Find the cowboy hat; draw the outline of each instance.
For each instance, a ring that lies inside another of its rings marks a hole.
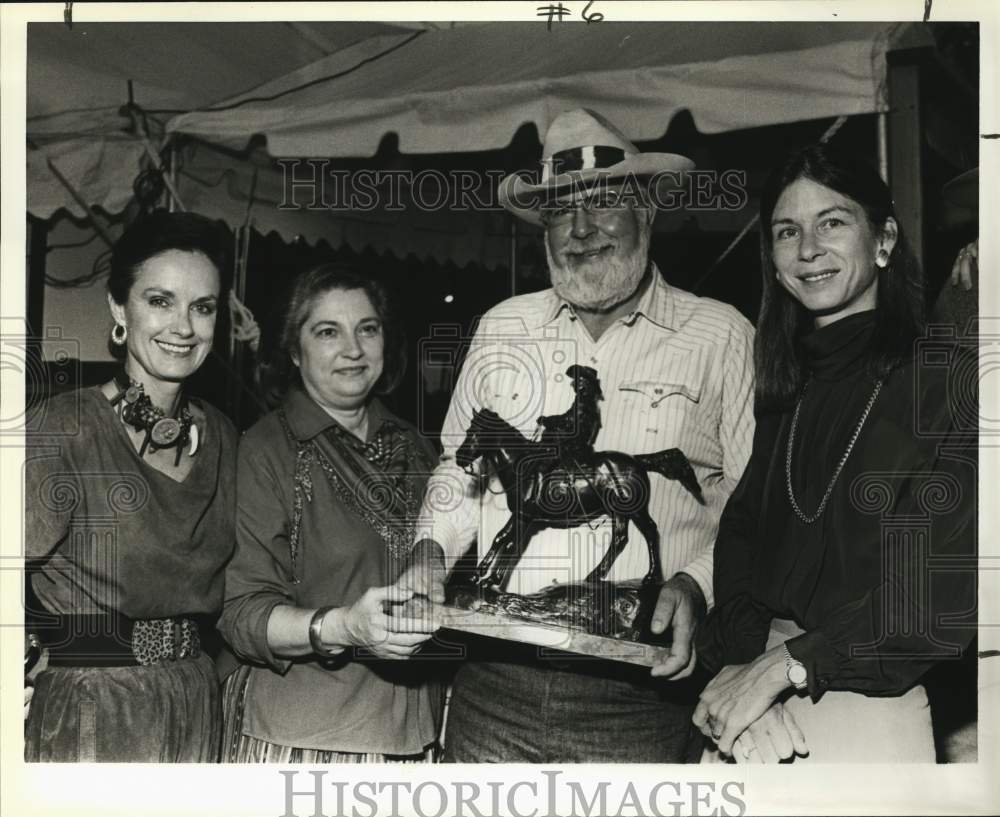
[[[501,181],[498,196],[503,207],[520,218],[535,224],[541,224],[540,207],[551,202],[555,194],[568,188],[585,189],[595,184],[621,180],[630,177],[635,179],[655,177],[658,189],[680,187],[682,173],[693,169],[694,163],[686,157],[668,153],[642,153],[619,129],[595,112],[581,108],[562,113],[553,120],[545,136],[540,183],[531,183],[524,172],[510,174]]]

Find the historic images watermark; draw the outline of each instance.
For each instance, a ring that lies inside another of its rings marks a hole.
[[[720,817],[740,817],[748,812],[744,782],[732,780],[723,782],[662,780],[650,785],[629,780],[592,777],[577,780],[558,770],[538,769],[519,778],[498,775],[499,779],[485,781],[452,779],[446,783],[430,780],[415,783],[407,780],[347,781],[335,779],[329,771],[281,771],[284,809],[280,817],[403,817],[411,814],[420,817],[491,817],[505,813],[514,817],[611,817],[624,814],[641,817],[676,817],[680,815],[716,815]]]
[[[411,207],[428,212],[446,210],[454,212],[499,212],[503,210],[498,193],[501,180],[509,174],[503,170],[371,169],[350,170],[336,167],[331,159],[277,159],[282,171],[282,199],[278,209],[368,212],[375,211],[399,212]],[[741,210],[748,202],[746,171],[733,169],[707,170],[665,171],[641,177],[630,174],[605,183],[599,179],[573,180],[568,188],[572,192],[583,192],[591,196],[597,191],[613,194],[615,204],[650,204],[663,211],[687,210],[696,211]],[[517,194],[512,203],[520,207],[551,206],[555,195],[548,189],[529,189]],[[526,170],[519,174],[530,188],[538,185],[538,177]],[[567,186],[558,190],[559,196],[566,196]]]
[[[22,376],[24,385],[24,406],[11,399],[5,399],[0,406],[0,436],[24,436],[29,439],[44,426],[45,413],[48,399],[71,385],[80,381],[80,343],[78,339],[63,336],[62,327],[48,326],[43,337],[33,336],[23,318],[3,316],[0,320],[0,367],[13,377]],[[76,433],[77,425],[71,422],[56,432],[63,435]]]
[[[80,599],[98,599],[113,608],[118,608],[122,555],[126,547],[120,539],[121,522],[146,507],[150,494],[148,480],[139,468],[124,471],[68,470],[65,464],[73,460],[72,449],[87,445],[81,421],[82,392],[78,387],[82,379],[80,339],[67,336],[61,326],[48,325],[41,336],[34,336],[22,318],[3,318],[0,322],[0,366],[15,377],[23,377],[24,403],[5,399],[0,417],[0,437],[8,445],[24,444],[24,461],[21,476],[23,502],[27,513],[68,520],[64,541],[58,552],[46,556],[47,569],[71,580]],[[65,629],[25,590],[22,608],[28,631],[48,648],[57,649],[71,644],[77,637],[104,638],[110,648],[131,646],[130,637],[117,629],[121,623],[113,618],[73,619]],[[26,562],[32,555],[24,540],[18,549],[6,549],[0,562],[1,569],[36,570],[40,565]],[[0,626],[22,627],[21,619],[2,619]],[[90,657],[100,659],[106,654],[100,650]],[[58,412],[53,409],[55,397],[59,400]]]
[[[877,517],[880,536],[878,548],[882,581],[872,592],[872,640],[851,645],[851,657],[884,663],[898,660],[957,659],[962,655],[962,635],[979,625],[995,626],[992,622],[980,620],[975,578],[982,564],[974,531],[979,471],[977,451],[980,436],[996,434],[996,422],[984,414],[979,401],[980,384],[994,367],[996,333],[980,333],[978,325],[968,326],[961,336],[952,324],[931,325],[914,346],[913,391],[918,396],[944,389],[943,401],[915,400],[912,407],[913,445],[921,446],[932,463],[930,467],[864,471],[849,484],[851,506],[858,514]],[[933,597],[947,597],[951,611],[934,618]],[[959,537],[968,544],[965,552],[950,552],[944,548],[950,536]]]

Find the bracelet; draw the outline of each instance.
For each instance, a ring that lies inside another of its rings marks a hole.
[[[326,606],[318,608],[311,618],[308,629],[309,641],[313,651],[317,654],[327,657],[332,657],[338,655],[344,651],[343,647],[328,648],[323,645],[321,635],[321,629],[324,618],[335,607],[331,606]]]

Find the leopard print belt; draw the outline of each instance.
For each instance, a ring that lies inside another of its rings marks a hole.
[[[148,666],[201,656],[201,626],[196,618],[182,617],[155,619],[131,619],[118,615],[50,615],[46,619],[38,619],[27,624],[28,632],[35,635],[48,651],[50,666],[85,666],[102,667],[125,666]]]
[[[187,618],[138,620],[134,622],[131,641],[133,654],[140,665],[150,665],[166,661],[198,657],[201,652],[201,644],[198,626],[194,620]]]

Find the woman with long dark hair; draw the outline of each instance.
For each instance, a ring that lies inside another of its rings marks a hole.
[[[370,275],[347,265],[327,264],[308,270],[295,281],[283,321],[281,345],[295,377],[281,406],[261,419],[241,441],[238,459],[237,548],[226,574],[226,604],[219,628],[240,662],[224,666],[225,762],[422,762],[432,757],[442,702],[430,669],[438,664],[406,661],[433,632],[433,624],[404,614],[413,595],[399,580],[421,557],[413,552],[414,526],[435,452],[410,424],[392,415],[378,398],[398,385],[405,362],[405,344],[384,287]]]
[[[954,398],[955,349],[925,341],[921,276],[895,214],[890,191],[872,168],[819,144],[793,154],[771,174],[761,198],[763,297],[756,338],[757,426],[751,460],[722,517],[715,550],[715,607],[698,636],[699,659],[716,674],[702,695],[694,721],[724,754],[749,762],[803,757],[816,761],[934,761],[930,713],[920,677],[937,661],[960,655],[975,627],[975,435],[964,432]]]
[[[222,608],[224,566],[233,548],[236,434],[231,422],[209,404],[186,395],[184,385],[211,352],[219,304],[223,302],[226,238],[212,221],[194,214],[158,211],[131,224],[113,248],[107,298],[114,323],[110,339],[123,365],[108,383],[56,396],[42,409],[42,432],[30,435],[26,470],[27,628],[46,648],[48,667],[37,676],[26,724],[27,761],[216,761],[221,725],[218,681],[212,660],[201,649],[201,639]]]

